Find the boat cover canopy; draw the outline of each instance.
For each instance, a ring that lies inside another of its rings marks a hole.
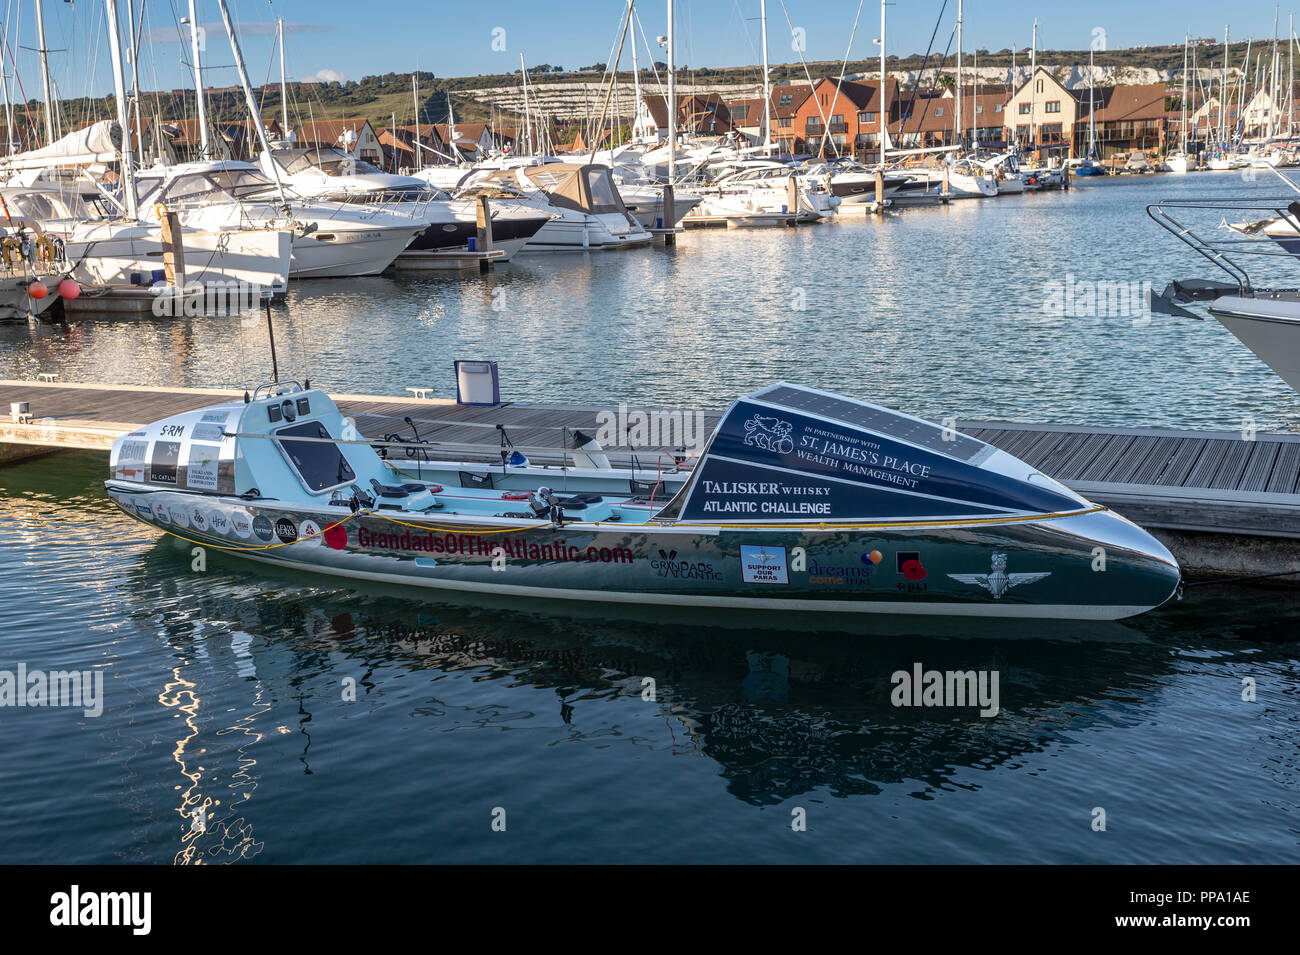
[[[44,168],[63,165],[83,165],[95,163],[110,163],[118,160],[123,141],[120,125],[113,120],[104,120],[68,134],[52,143],[35,150],[19,153],[1,160],[0,164],[9,169],[23,169]]]
[[[707,523],[840,522],[897,518],[929,519],[1014,516],[1077,510],[1088,503],[1004,452],[965,434],[888,409],[798,385],[779,383],[737,400],[724,415],[691,478],[655,519]]]
[[[608,167],[598,165],[563,163],[548,163],[540,166],[523,167],[521,171],[536,187],[546,192],[555,205],[592,214],[627,214]]]

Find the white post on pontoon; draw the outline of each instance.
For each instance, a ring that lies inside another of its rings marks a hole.
[[[668,179],[670,184],[674,184],[676,168],[676,117],[677,107],[675,91],[674,10],[675,0],[667,0],[667,65],[668,105],[667,114],[669,151],[668,156]]]
[[[48,50],[46,44],[45,29],[42,0],[36,0],[35,8],[37,25],[38,43],[38,49],[41,65],[44,102],[44,122],[46,138],[44,145],[52,143],[56,139],[53,114],[55,106],[52,96],[52,85],[50,77],[48,62]]]
[[[271,156],[271,148],[260,115],[248,76],[245,61],[234,28],[226,0],[218,0],[223,22],[231,47],[236,69],[250,115],[253,119],[260,146],[267,155]],[[287,204],[287,200],[276,162],[268,162],[268,167],[275,181],[281,202]]]
[[[286,70],[284,44],[284,24],[283,17],[278,17],[278,37],[280,68],[280,80],[282,107],[282,118],[283,126],[281,135],[286,141],[289,133],[289,117],[287,93]]]
[[[200,158],[209,158],[209,142],[204,91],[201,68],[201,44],[194,0],[188,1],[192,64],[197,98],[197,117],[200,133]],[[253,115],[256,120],[258,115],[255,111]]]
[[[117,114],[122,136],[121,159],[121,178],[124,201],[128,218],[134,220],[138,218],[137,199],[135,187],[130,129],[125,96],[125,83],[120,42],[118,13],[116,0],[106,0],[107,26],[110,46]]]
[[[762,51],[763,85],[764,110],[763,119],[764,134],[763,141],[765,155],[770,153],[771,140],[770,131],[770,79],[768,55],[767,30],[766,0],[760,0],[761,41]]]

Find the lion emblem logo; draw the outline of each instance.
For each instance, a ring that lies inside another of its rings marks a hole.
[[[767,417],[756,414],[744,424],[745,433],[744,444],[782,454],[793,453],[794,443],[791,434],[793,427],[790,423],[774,417]]]

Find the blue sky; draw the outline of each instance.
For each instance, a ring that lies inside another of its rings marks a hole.
[[[269,26],[278,14],[289,23],[287,60],[291,78],[324,77],[358,79],[365,75],[418,68],[444,76],[513,71],[522,52],[530,65],[546,63],[575,68],[610,59],[625,0],[497,0],[493,3],[431,0],[230,0],[255,84],[278,73]],[[1034,17],[1040,20],[1040,48],[1086,48],[1099,27],[1111,48],[1177,41],[1188,28],[1193,36],[1221,36],[1227,12],[1222,3],[1197,0],[1147,2],[1095,0],[1087,4],[1047,4],[1016,0],[965,3],[966,49],[1028,46]],[[111,90],[102,0],[45,0],[48,39],[56,85],[65,96]],[[679,64],[716,66],[752,63],[758,59],[759,0],[678,0]],[[773,63],[797,61],[787,21],[805,32],[807,59],[843,58],[858,7],[857,0],[769,0],[769,53]],[[175,38],[177,11],[183,12],[188,0],[145,0],[145,32],[155,40],[141,55],[142,87],[178,88],[186,83]],[[943,0],[901,0],[889,7],[889,53],[924,52]],[[209,83],[226,86],[236,81],[215,0],[198,0],[198,21],[209,25],[211,48],[206,60]],[[1273,5],[1249,0],[1230,9],[1233,38],[1272,36]],[[36,46],[32,0],[0,0],[0,8],[8,9],[9,48]],[[879,0],[865,0],[851,53],[855,59],[874,56],[879,24]],[[651,39],[665,30],[666,0],[643,0],[636,5],[640,20]],[[35,53],[18,48],[18,77],[27,96],[39,96],[40,74]],[[956,0],[950,0],[936,43],[942,52],[955,20]],[[502,28],[505,51],[493,50],[494,29]],[[1288,9],[1280,11],[1281,30],[1285,34]]]

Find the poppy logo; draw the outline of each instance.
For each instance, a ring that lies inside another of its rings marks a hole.
[[[338,523],[329,525],[324,529],[323,536],[325,542],[330,549],[343,550],[347,546],[348,539],[347,529]]]

